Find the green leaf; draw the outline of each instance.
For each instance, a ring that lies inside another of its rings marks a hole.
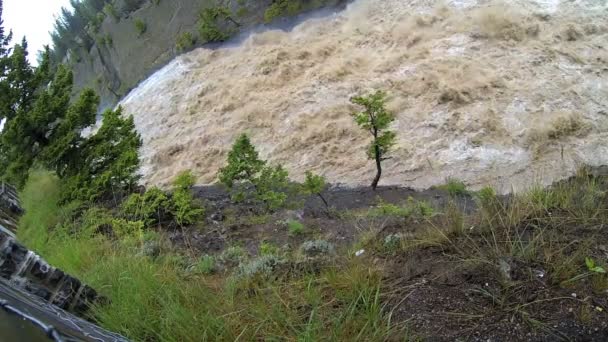
[[[595,267],[595,263],[594,260],[588,257],[586,257],[585,260],[586,265],[588,269],[588,270],[592,271]]]

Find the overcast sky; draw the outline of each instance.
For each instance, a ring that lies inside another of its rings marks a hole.
[[[35,62],[38,50],[42,49],[43,46],[51,43],[50,32],[52,30],[56,15],[60,12],[61,7],[70,7],[69,0],[3,0],[4,10],[3,17],[5,30],[7,31],[12,29],[14,34],[13,38],[13,42],[20,42],[23,36],[26,36],[28,41],[31,62]]]

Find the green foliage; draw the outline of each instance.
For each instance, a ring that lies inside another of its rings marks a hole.
[[[169,198],[163,191],[156,187],[153,187],[145,192],[143,195],[139,194],[132,194],[121,204],[122,214],[130,220],[140,220],[144,222],[147,227],[160,223],[168,216],[168,212],[171,204]]]
[[[306,171],[306,178],[304,183],[303,188],[306,194],[311,194],[309,195],[317,194],[321,194],[327,188],[325,177],[318,175],[316,175],[309,171]]]
[[[233,145],[231,150],[228,155],[228,165],[220,170],[219,176],[220,182],[227,186],[228,188],[232,188],[236,182],[245,181],[252,182],[265,165],[265,162],[259,159],[258,153],[246,134],[242,134],[237,139]]]
[[[300,222],[296,220],[287,220],[286,223],[288,229],[289,235],[290,235],[294,236],[303,234],[305,228],[303,224]]]
[[[144,224],[142,221],[129,221],[122,219],[113,219],[112,222],[112,228],[117,237],[121,239],[128,239],[132,238],[139,241],[143,240]]]
[[[219,257],[219,260],[224,263],[235,265],[237,265],[247,259],[247,253],[242,247],[238,246],[231,246],[226,248]]]
[[[435,209],[428,203],[424,201],[416,201],[413,197],[409,197],[406,203],[399,205],[391,203],[388,203],[379,198],[377,205],[369,210],[367,214],[371,217],[393,217],[405,219],[412,217],[419,218],[429,218],[435,215]]]
[[[251,191],[247,190],[247,186],[254,186],[253,197],[264,204],[268,210],[275,210],[285,205],[288,196],[287,193],[291,188],[288,180],[288,172],[280,165],[273,167],[267,166],[265,161],[260,160],[257,152],[246,134],[242,134],[235,142],[231,150],[228,155],[228,165],[221,169],[219,173],[220,182],[233,191],[233,200],[241,201],[250,196]]]
[[[447,191],[449,195],[453,197],[460,196],[465,196],[469,194],[465,183],[459,180],[451,178],[448,178],[446,184],[439,186],[438,188],[442,190]],[[484,194],[489,196],[489,193]],[[488,191],[490,190],[485,190]]]
[[[277,267],[284,263],[284,260],[278,256],[274,255],[263,255],[247,263],[241,264],[238,268],[234,275],[235,278],[240,281],[251,281],[255,280],[266,279],[272,276]]]
[[[196,39],[191,32],[184,32],[180,34],[179,34],[176,40],[176,49],[180,52],[186,51],[193,47],[196,42]]]
[[[268,210],[275,210],[283,207],[287,199],[287,195],[284,191],[289,185],[287,171],[280,165],[273,167],[275,168],[267,166],[263,168],[259,176],[253,180],[256,190],[256,195],[257,199],[264,203]]]
[[[106,15],[111,17],[115,19],[115,21],[118,21],[119,19],[119,15],[115,8],[112,4],[111,2],[107,3],[106,3],[103,8],[103,13],[107,14]]]
[[[270,242],[264,241],[260,244],[259,251],[259,255],[263,256],[272,255],[279,255],[280,253],[280,248]]]
[[[114,111],[109,110],[105,112],[100,129],[83,143],[78,154],[78,163],[67,166],[63,173],[65,180],[63,195],[65,201],[77,199],[88,201],[106,198],[114,198],[127,192],[134,187],[139,178],[136,172],[139,164],[138,149],[141,145],[140,135],[136,131],[132,116],[126,118],[122,118],[122,111],[120,107]]]
[[[388,159],[387,155],[392,147],[395,143],[396,133],[388,129],[395,118],[394,114],[387,110],[385,106],[386,100],[386,94],[380,90],[374,93],[366,96],[358,96],[351,99],[352,103],[362,106],[365,110],[353,114],[354,119],[358,126],[372,135],[373,139],[367,151],[368,157],[376,161],[377,173],[371,187],[375,190],[380,179],[382,171],[381,166],[382,161]]]
[[[216,261],[214,257],[209,255],[203,255],[199,260],[194,266],[193,269],[194,273],[200,274],[207,275],[214,273],[216,268]]]
[[[595,261],[591,258],[587,257],[585,259],[585,263],[588,270],[590,272],[601,274],[605,274],[607,272],[606,271],[603,267],[596,265]]]
[[[275,0],[266,10],[264,14],[264,22],[268,23],[281,16],[292,16],[296,14],[302,10],[302,4],[297,0]]]
[[[147,25],[143,20],[138,18],[134,20],[134,25],[138,36],[142,36],[146,31],[147,29]]]
[[[226,26],[227,23],[231,23],[236,25],[236,23],[231,16],[231,13],[229,9],[224,7],[214,7],[210,8],[206,8],[201,11],[199,19],[199,31],[201,39],[207,42],[219,42],[227,40],[231,36],[231,32],[222,29],[220,26]]]
[[[172,195],[172,207],[171,212],[178,224],[182,226],[185,225],[190,225],[195,223],[203,217],[204,213],[204,209],[198,204],[191,192],[191,189],[195,182],[195,178],[190,171],[184,171],[173,181],[174,191]]]

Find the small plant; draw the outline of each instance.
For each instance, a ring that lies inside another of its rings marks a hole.
[[[200,258],[200,259],[193,267],[193,272],[197,274],[209,275],[215,272],[216,265],[215,258],[209,255],[205,255]]]
[[[121,208],[123,215],[129,219],[134,220],[142,220],[148,227],[156,223],[160,223],[168,214],[170,206],[170,201],[167,195],[163,191],[156,187],[153,187],[146,191],[143,195],[137,194],[132,194],[122,203]]]
[[[195,200],[191,192],[191,189],[195,182],[195,178],[190,171],[184,171],[176,178],[173,184],[174,186],[174,191],[172,197],[172,213],[176,221],[180,225],[191,225],[198,221],[204,214],[204,210]]]
[[[325,190],[327,186],[326,181],[324,177],[319,175],[316,175],[309,171],[306,171],[306,178],[303,187],[304,193],[311,195],[317,195],[323,202],[326,208],[326,209],[330,209],[327,201],[322,194]]]
[[[586,257],[585,259],[585,263],[588,270],[590,272],[598,274],[605,274],[606,272],[606,270],[602,267],[598,266],[592,258]]]
[[[223,251],[219,258],[222,262],[227,263],[235,264],[236,265],[240,263],[245,260],[247,256],[247,252],[243,248],[239,246],[230,246]]]
[[[354,119],[358,126],[372,135],[373,140],[368,149],[368,157],[375,160],[377,173],[371,185],[373,190],[376,190],[382,173],[382,161],[387,160],[387,155],[395,142],[396,136],[395,132],[388,129],[391,124],[395,119],[395,115],[385,108],[386,94],[380,90],[367,96],[358,96],[351,99],[352,103],[362,106],[365,110],[353,114]]]
[[[146,32],[147,28],[147,24],[141,19],[135,19],[134,24],[136,31],[138,34],[138,36],[141,36]]]
[[[288,220],[286,223],[289,233],[289,235],[293,236],[300,235],[304,232],[304,226],[301,222],[294,220]]]
[[[397,234],[390,234],[385,237],[383,245],[384,249],[389,252],[392,253],[396,252],[399,248],[401,243],[402,237],[401,235]]]
[[[313,240],[304,242],[301,246],[300,250],[302,254],[308,257],[315,257],[323,255],[331,255],[335,254],[335,246],[331,243],[325,240]]]
[[[196,43],[196,39],[195,38],[192,34],[191,32],[184,32],[179,35],[178,36],[176,42],[176,49],[180,52],[182,52],[190,49]]]
[[[265,162],[259,159],[258,152],[256,151],[247,134],[241,134],[234,143],[231,150],[228,155],[228,165],[220,170],[219,177],[220,182],[227,186],[229,188],[233,188],[234,184],[240,182],[252,182],[253,180],[265,165]]]
[[[280,251],[279,247],[278,247],[270,242],[265,241],[260,244],[259,251],[259,255],[279,255]]]
[[[113,40],[112,36],[109,33],[104,36],[105,44],[109,47],[111,48],[113,45]]]
[[[121,239],[127,239],[132,238],[143,242],[144,232],[144,223],[141,221],[129,221],[122,219],[113,219],[112,222],[112,228],[115,234]]]
[[[266,10],[264,14],[264,22],[269,23],[278,17],[286,15],[292,16],[298,13],[301,9],[301,3],[296,0],[275,0]]]
[[[386,202],[380,198],[378,198],[378,204],[373,208],[369,210],[368,215],[372,217],[382,217],[387,216],[403,218],[409,218],[412,214],[412,209],[408,207],[401,206],[394,204]]]
[[[161,0],[153,0],[153,4],[156,6],[158,6],[159,5]]]
[[[249,197],[253,196],[256,200],[263,202],[268,210],[274,210],[283,206],[287,199],[287,192],[290,188],[287,171],[280,165],[274,167],[266,166],[266,162],[259,159],[257,152],[246,134],[242,134],[235,142],[228,156],[228,165],[220,170],[219,176],[220,182],[227,186],[232,192],[232,197],[234,201],[242,201]]]
[[[116,20],[114,21],[119,21],[119,17],[118,13],[112,3],[106,3],[106,4],[103,8],[103,12],[108,16],[110,16]]]
[[[249,281],[257,279],[266,279],[270,277],[274,272],[278,266],[285,262],[281,258],[275,255],[263,255],[253,260],[248,263],[239,265],[237,270],[234,275],[236,279],[241,280]]]
[[[452,178],[448,178],[446,184],[440,186],[437,188],[447,191],[449,195],[453,197],[460,196],[465,196],[469,193],[466,186],[462,181]]]
[[[240,26],[232,17],[229,9],[222,7],[215,7],[211,8],[206,8],[201,11],[199,22],[199,32],[202,39],[207,42],[219,42],[224,41],[230,38],[231,34],[224,31],[220,28],[220,21],[232,23],[235,26]]]

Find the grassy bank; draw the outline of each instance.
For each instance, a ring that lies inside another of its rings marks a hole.
[[[233,240],[221,252],[210,255],[171,244],[163,231],[108,232],[113,213],[105,209],[58,205],[58,180],[48,173],[35,172],[21,195],[27,214],[22,218],[19,238],[52,263],[81,278],[110,299],[109,304],[95,308],[94,315],[103,326],[138,341],[262,340],[333,341],[369,341],[433,339],[442,340],[489,338],[503,340],[583,339],[598,340],[607,335],[608,281],[605,271],[608,259],[606,226],[608,222],[607,180],[582,173],[574,179],[549,189],[537,189],[509,198],[498,197],[488,188],[473,194],[463,189],[445,192],[448,204],[441,208],[431,208],[425,203],[406,201],[402,204],[381,203],[370,209],[335,214],[353,227],[354,243],[332,246],[319,241],[283,249],[261,240],[257,253],[247,253]],[[456,205],[462,196],[474,196],[478,209],[468,215]],[[304,251],[309,247],[322,256],[310,257]],[[203,233],[213,228],[201,226],[197,228]],[[354,256],[358,249],[365,249],[364,255]]]
[[[380,297],[382,287],[380,272],[363,261],[342,256],[320,266],[298,268],[288,262],[288,256],[280,256],[281,263],[272,267],[273,272],[255,269],[256,264],[243,258],[242,262],[245,267],[254,268],[244,276],[217,274],[204,275],[196,271],[197,263],[192,264],[192,257],[168,252],[151,259],[142,253],[142,246],[152,240],[163,241],[163,236],[157,233],[150,233],[139,238],[127,237],[119,239],[95,231],[104,221],[103,215],[90,210],[85,212],[84,219],[71,222],[73,209],[57,205],[59,184],[55,176],[42,172],[35,172],[21,195],[27,214],[22,218],[19,236],[24,243],[37,251],[51,263],[81,278],[110,299],[110,304],[95,308],[95,315],[103,326],[135,340],[148,341],[252,340],[264,337],[271,340],[297,339],[302,341],[335,340],[382,340],[398,331],[398,326],[390,324],[389,317],[383,312]]]

